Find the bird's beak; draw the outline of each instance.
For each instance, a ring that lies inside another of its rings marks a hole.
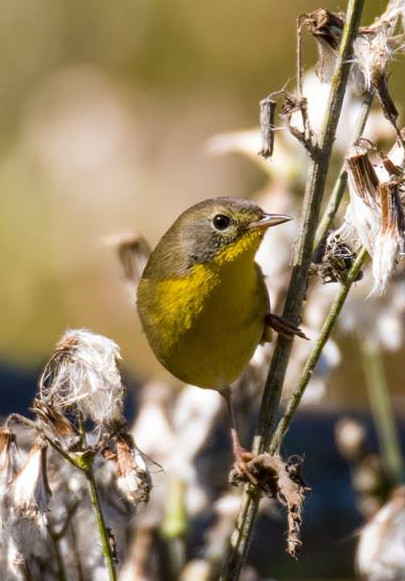
[[[264,230],[271,227],[291,220],[292,218],[290,216],[274,214],[264,214],[264,216],[259,220],[253,222],[248,226],[249,230]]]

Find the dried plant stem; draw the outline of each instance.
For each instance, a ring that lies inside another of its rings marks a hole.
[[[324,237],[327,231],[331,226],[333,220],[338,210],[346,188],[347,182],[347,172],[344,164],[343,164],[331,195],[318,226],[316,232],[314,249],[316,249]],[[367,93],[364,98],[362,105],[358,122],[354,135],[353,144],[357,142],[362,135],[364,131],[371,108],[374,96],[372,93]]]
[[[293,269],[283,316],[293,323],[298,323],[307,288],[309,270],[319,212],[324,190],[331,153],[349,75],[352,57],[352,45],[359,26],[364,0],[349,0],[346,19],[335,70],[331,84],[326,116],[318,146],[312,154],[307,188],[305,193],[300,233],[293,257]],[[254,451],[258,453],[265,452],[268,448],[274,428],[286,370],[292,346],[292,340],[279,336],[276,343],[262,399],[257,433],[254,444]],[[241,508],[231,540],[222,575],[222,581],[237,581],[247,554],[260,498],[260,494],[252,491],[249,484],[245,489]]]
[[[380,349],[377,345],[373,345],[363,337],[359,337],[359,343],[362,355],[364,370],[370,403],[378,438],[380,445],[381,454],[387,471],[394,484],[405,483],[405,472],[404,461],[402,456],[400,443],[385,373]]]
[[[304,368],[298,384],[292,395],[287,408],[278,424],[270,445],[270,453],[273,454],[279,450],[283,438],[289,427],[295,412],[300,402],[324,347],[330,337],[352,285],[356,280],[361,269],[368,255],[366,250],[362,248],[347,276],[346,280],[342,285],[325,321],[320,334]]]

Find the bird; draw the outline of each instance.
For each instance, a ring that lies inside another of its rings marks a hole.
[[[290,216],[267,213],[252,201],[234,197],[216,197],[197,203],[182,213],[160,240],[151,254],[138,284],[137,305],[142,327],[153,352],[162,365],[173,375],[182,381],[199,387],[217,390],[226,400],[230,421],[232,446],[237,470],[246,471],[246,460],[252,457],[241,444],[238,434],[230,385],[239,377],[251,358],[257,346],[271,339],[271,328],[288,337],[306,337],[300,329],[271,312],[268,291],[263,272],[254,259],[267,229],[291,220]]]

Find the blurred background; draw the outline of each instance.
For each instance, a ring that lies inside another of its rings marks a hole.
[[[26,409],[34,393],[37,375],[56,342],[67,328],[85,327],[110,337],[120,345],[129,386],[141,385],[148,378],[171,380],[154,358],[142,334],[137,315],[124,288],[120,268],[108,241],[111,235],[137,228],[153,246],[181,211],[199,200],[220,195],[251,196],[264,189],[270,176],[245,155],[213,155],[209,145],[217,134],[252,129],[258,125],[259,100],[294,80],[296,16],[319,7],[314,1],[292,0],[283,3],[261,0],[239,3],[228,0],[193,2],[186,0],[90,0],[81,3],[62,0],[10,0],[3,3],[0,18],[0,52],[2,61],[0,91],[0,250],[2,273],[0,280],[0,414]],[[361,359],[358,355],[356,335],[336,335],[339,354],[328,377],[327,389],[308,422],[304,413],[290,435],[289,453],[307,453],[325,479],[325,470],[315,452],[328,456],[328,442],[333,447],[334,422],[341,413],[354,410],[369,423],[371,446],[375,444]],[[290,577],[339,575],[340,545],[361,521],[355,511],[348,473],[333,449],[330,479],[345,478],[341,500],[352,511],[339,540],[333,540],[333,559],[303,562],[302,569],[290,564]],[[392,348],[382,350],[387,380],[399,416],[404,413],[403,364],[405,353],[401,337]],[[405,97],[403,63],[394,61],[390,87],[401,113]],[[366,2],[364,22],[369,23],[384,9],[385,1]],[[309,68],[315,65],[317,52],[312,39],[304,37],[305,65]],[[325,450],[307,450],[313,443],[311,425],[324,430]],[[298,202],[305,186],[305,162],[301,176],[293,182]],[[322,6],[336,11],[346,7],[330,0]],[[352,566],[349,556],[342,570],[344,577]],[[311,471],[311,484],[316,490],[319,478]],[[397,310],[399,325],[403,324],[402,304]],[[260,563],[265,554],[258,549],[255,559]],[[328,523],[329,531],[336,526],[333,519]],[[260,149],[259,136],[252,147]],[[398,332],[389,326],[387,335]]]

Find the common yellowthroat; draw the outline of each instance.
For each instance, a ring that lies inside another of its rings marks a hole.
[[[255,261],[255,255],[267,229],[290,220],[289,216],[265,213],[257,204],[242,199],[225,197],[206,200],[193,206],[181,214],[162,238],[151,255],[142,275],[138,288],[138,309],[144,331],[152,349],[161,364],[180,380],[200,387],[218,390],[226,399],[230,415],[233,447],[237,465],[243,465],[246,454],[238,439],[229,385],[240,375],[252,356],[258,344],[269,339],[269,326],[284,334],[305,336],[301,331],[270,312],[269,297],[261,268]]]

